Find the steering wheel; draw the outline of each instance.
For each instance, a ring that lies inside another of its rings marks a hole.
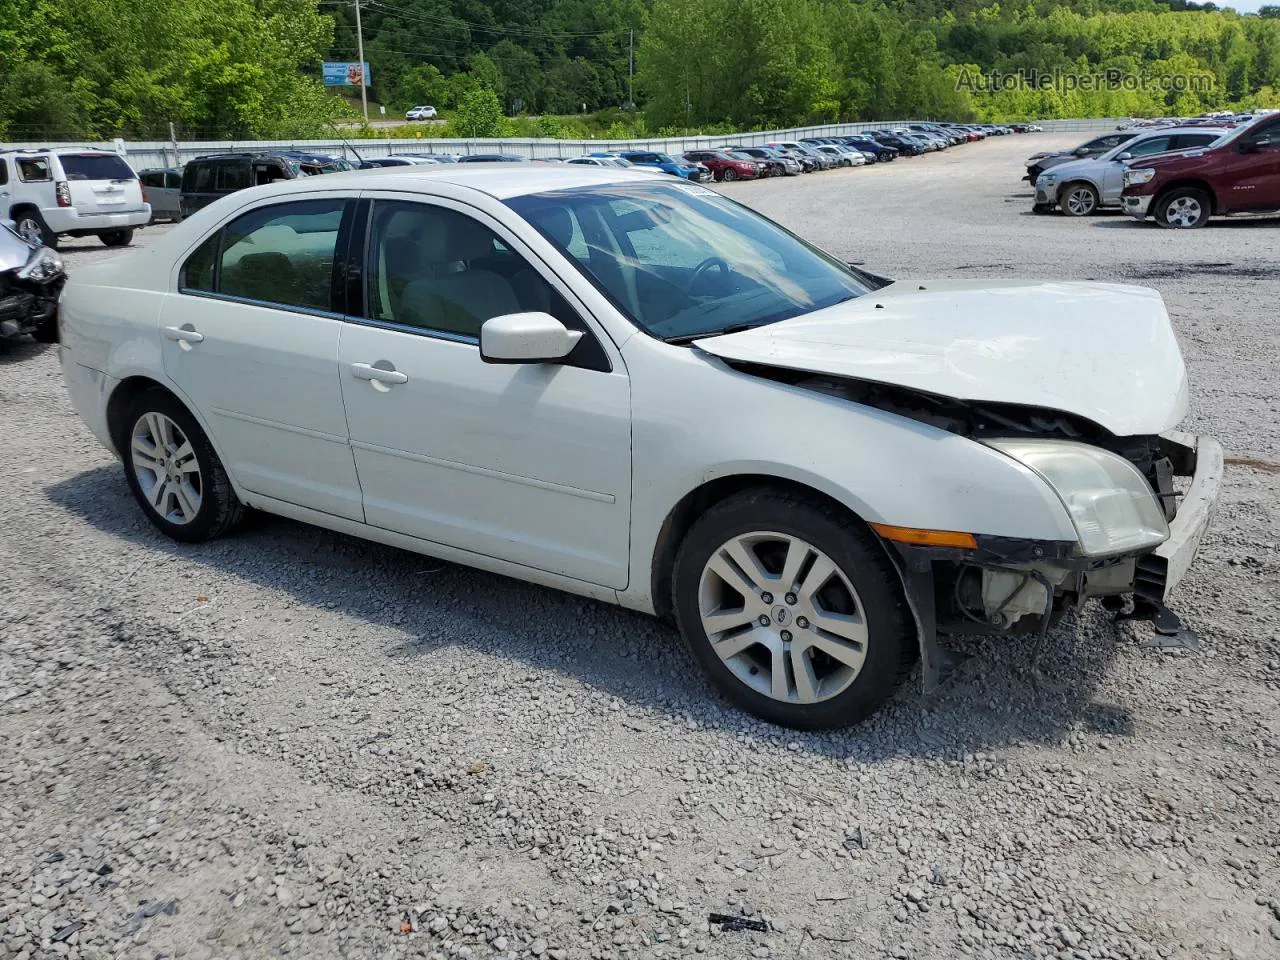
[[[726,261],[718,256],[712,256],[705,259],[694,268],[692,276],[687,286],[687,291],[692,292],[698,287],[705,275],[713,269],[719,269],[723,279],[727,279],[730,275],[731,271]]]

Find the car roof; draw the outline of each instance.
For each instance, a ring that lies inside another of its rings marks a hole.
[[[499,200],[550,191],[628,183],[653,183],[653,174],[637,172],[617,167],[600,167],[582,164],[540,164],[523,162],[492,164],[450,164],[383,167],[371,170],[339,172],[323,175],[324,189],[381,189],[412,192],[420,186],[425,194],[432,183],[443,183],[480,192]],[[317,178],[308,177],[257,188],[283,196],[296,192],[314,192],[317,188]]]

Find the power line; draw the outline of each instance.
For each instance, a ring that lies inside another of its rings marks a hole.
[[[606,36],[619,36],[630,28],[618,28],[595,32],[547,31],[529,27],[510,26],[502,27],[491,27],[454,17],[442,17],[416,13],[407,13],[379,0],[366,0],[368,6],[386,15],[394,16],[401,19],[421,22],[437,26],[452,26],[461,25],[473,30],[501,36],[518,37],[529,39],[570,39]]]

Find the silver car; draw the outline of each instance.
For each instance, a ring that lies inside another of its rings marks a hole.
[[[1058,205],[1066,215],[1078,217],[1088,216],[1103,208],[1117,208],[1121,205],[1122,180],[1127,161],[1136,158],[1174,151],[1208,146],[1227,133],[1226,129],[1197,126],[1186,128],[1155,129],[1143,133],[1112,148],[1098,157],[1075,160],[1060,164],[1042,172],[1035,181],[1035,197],[1032,210],[1046,213]]]
[[[150,204],[152,221],[165,220],[177,222],[182,219],[180,200],[182,177],[182,171],[174,168],[153,168],[140,171],[138,175],[142,187],[144,200]]]

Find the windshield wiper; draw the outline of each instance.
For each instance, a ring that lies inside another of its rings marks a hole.
[[[686,344],[700,339],[714,337],[736,333],[763,326],[772,321],[767,321],[763,323],[743,323],[731,325],[718,330],[712,330],[689,334],[677,335],[663,338],[664,342],[677,345]]]

